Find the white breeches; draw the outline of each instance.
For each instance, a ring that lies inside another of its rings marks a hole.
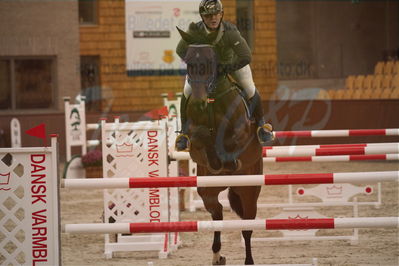
[[[255,93],[256,88],[253,79],[251,69],[249,65],[247,65],[242,68],[232,73],[231,74],[231,75],[238,84],[238,85],[244,89],[249,98],[249,99],[253,97]],[[192,89],[190,84],[188,83],[187,76],[186,76],[184,88],[184,94],[187,99],[190,94],[191,96]]]

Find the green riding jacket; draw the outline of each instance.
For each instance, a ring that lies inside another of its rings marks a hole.
[[[218,57],[218,64],[223,65],[224,73],[231,73],[249,64],[250,64],[252,58],[250,49],[247,43],[240,33],[235,25],[226,21],[222,21],[217,33],[211,41],[213,46],[215,47],[215,51]],[[199,22],[190,24],[187,33],[193,36],[197,36],[197,34],[202,34],[204,37],[208,35],[205,24],[201,21]],[[187,42],[181,39],[176,48],[176,53],[184,60],[189,44]]]

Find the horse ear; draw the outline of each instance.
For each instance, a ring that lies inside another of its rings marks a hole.
[[[180,28],[176,26],[177,29],[183,40],[190,44],[193,43],[194,43],[194,37],[180,29]]]

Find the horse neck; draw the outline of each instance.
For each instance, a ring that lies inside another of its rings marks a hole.
[[[214,93],[217,94],[223,93],[224,92],[232,88],[235,85],[227,78],[229,77],[218,77],[217,79]]]

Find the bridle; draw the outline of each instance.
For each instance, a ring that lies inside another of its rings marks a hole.
[[[187,77],[189,84],[204,84],[206,87],[207,100],[206,98],[207,105],[208,123],[208,128],[211,134],[214,135],[216,127],[214,108],[214,105],[217,100],[221,98],[230,92],[234,90],[234,88],[230,88],[226,90],[219,92],[216,91],[217,81],[218,81],[217,70],[216,54],[215,53],[212,45],[191,45],[188,47],[195,48],[208,48],[212,49],[212,53],[210,57],[212,72],[210,76],[205,79],[196,79],[191,75],[190,71],[187,71]],[[195,57],[201,56],[199,52],[195,52],[191,55],[190,53],[189,57],[185,58],[185,62],[189,62]],[[190,63],[188,63],[188,70]]]
[[[212,69],[212,72],[207,79],[195,79],[189,71],[187,72],[188,82],[191,84],[202,84],[206,85],[206,89],[207,95],[209,95],[215,92],[217,80],[217,64],[216,60],[209,59],[211,60],[211,64],[210,65]],[[213,52],[214,53],[213,46],[209,45],[191,45],[188,47],[195,48],[211,48]],[[186,58],[185,59],[186,62],[189,62],[195,57],[197,57],[201,56],[199,52],[194,52],[193,54]],[[188,63],[188,70],[189,68],[190,63]],[[212,54],[213,58],[214,57],[216,55]]]

